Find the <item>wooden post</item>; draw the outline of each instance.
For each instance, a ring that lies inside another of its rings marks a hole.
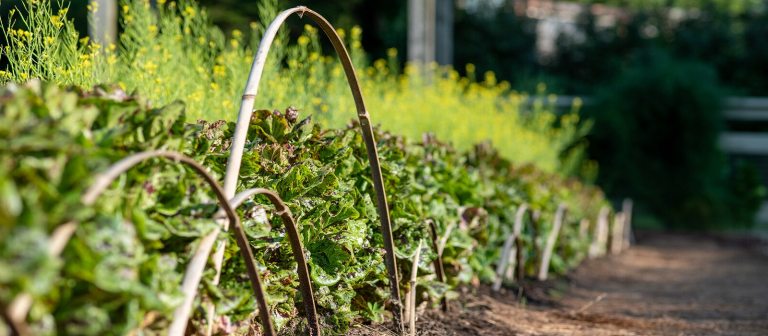
[[[420,67],[426,66],[435,61],[435,23],[436,19],[435,6],[435,0],[408,0],[408,42],[407,49],[408,61]]]
[[[454,0],[436,0],[436,21],[435,36],[436,44],[435,59],[439,65],[453,65],[453,52],[454,48],[453,43]]]
[[[117,0],[92,0],[89,5],[89,36],[93,41],[102,45],[106,45],[117,41]]]

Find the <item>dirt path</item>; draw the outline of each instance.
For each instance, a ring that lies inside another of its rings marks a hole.
[[[641,244],[619,256],[590,262],[579,268],[572,274],[569,290],[558,303],[562,311],[576,311],[573,321],[578,324],[587,323],[588,327],[603,328],[629,335],[768,335],[768,258],[762,257],[735,241],[718,240],[706,237],[663,235],[653,235],[641,240]]]
[[[750,242],[698,236],[656,234],[640,236],[638,245],[620,255],[588,261],[567,277],[545,284],[533,283],[527,287],[528,305],[521,304],[512,290],[493,294],[486,288],[475,289],[473,293],[465,293],[460,301],[455,303],[451,313],[428,312],[417,322],[421,335],[683,335],[768,335],[768,257],[757,253]]]

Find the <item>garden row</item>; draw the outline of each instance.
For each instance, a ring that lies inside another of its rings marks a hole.
[[[403,302],[408,320],[418,302],[436,303],[454,296],[455,286],[500,280],[510,259],[518,260],[517,275],[545,278],[550,270],[560,274],[579,263],[592,244],[592,254],[600,254],[606,241],[608,208],[600,190],[529,165],[515,166],[486,143],[462,152],[426,134],[419,143],[372,128],[350,60],[335,30],[317,14],[302,8],[284,12],[264,34],[267,48],[283,19],[294,12],[313,18],[333,41],[354,94],[360,120],[343,129],[326,129],[300,117],[298,110],[251,110],[260,73],[250,76],[237,124],[223,121],[188,123],[181,102],[157,108],[116,88],[101,87],[87,92],[36,82],[2,89],[0,139],[5,142],[0,153],[0,215],[2,219],[0,257],[0,304],[7,324],[17,332],[36,334],[114,334],[191,331],[208,334],[253,331],[270,332],[272,322],[283,332],[317,331],[313,316],[316,311],[325,332],[341,333],[354,321],[403,321]],[[589,219],[597,219],[600,212],[595,230],[589,230]],[[273,206],[264,205],[259,195],[264,194]],[[256,68],[265,66],[257,51]],[[171,158],[171,162],[151,160],[155,157]],[[408,283],[397,274],[411,274]],[[254,313],[260,313],[261,324],[255,323]],[[522,221],[527,207],[530,221]],[[229,227],[233,234],[218,234]],[[509,249],[516,242],[515,257]]]
[[[219,227],[212,219],[218,210],[210,189],[193,171],[167,161],[148,161],[130,169],[87,207],[81,197],[111,164],[133,153],[162,149],[182,152],[206,166],[211,174],[220,177],[225,169],[234,124],[223,122],[187,124],[181,103],[152,109],[134,97],[104,89],[83,93],[46,84],[36,87],[4,87],[2,94],[0,170],[2,174],[0,267],[2,271],[0,297],[4,310],[23,292],[32,298],[28,317],[23,318],[34,334],[125,334],[138,329],[165,331],[175,310],[184,300],[178,285],[202,238]],[[445,297],[452,298],[455,285],[494,281],[500,256],[521,205],[526,204],[541,217],[522,230],[522,275],[539,275],[538,261],[560,203],[568,207],[549,269],[559,274],[576,265],[585,255],[591,239],[580,219],[596,219],[605,201],[597,189],[542,172],[531,166],[516,167],[485,146],[463,154],[427,135],[420,143],[380,132],[377,136],[391,210],[399,274],[411,274],[414,255],[420,253],[415,300],[436,303]],[[319,316],[326,329],[341,332],[354,320],[383,321],[385,306],[391,305],[377,215],[364,144],[357,129],[324,130],[289,109],[284,112],[258,110],[251,120],[238,190],[260,187],[277,191],[296,217],[308,264]],[[297,293],[298,276],[287,233],[276,214],[262,199],[248,200],[238,214],[268,296],[271,318],[279,328],[302,328],[305,298]],[[250,327],[257,305],[246,276],[248,262],[238,257],[238,244],[228,244],[218,286],[210,266],[204,274],[194,306],[215,303],[218,318],[210,322],[220,333]],[[51,255],[52,237],[66,223],[80,223],[59,256]],[[440,282],[432,268],[440,250],[446,281]],[[205,330],[205,316],[196,308],[190,329]],[[430,223],[434,225],[439,248],[431,248]],[[404,291],[411,287],[400,278]]]

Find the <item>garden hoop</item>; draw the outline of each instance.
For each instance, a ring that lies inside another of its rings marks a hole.
[[[396,326],[399,331],[403,330],[402,317],[403,309],[400,297],[399,280],[388,205],[378,156],[378,152],[368,114],[355,70],[349,54],[346,49],[342,40],[334,28],[324,17],[304,6],[300,6],[280,12],[266,30],[256,52],[243,95],[236,125],[224,180],[224,191],[226,196],[233,197],[236,190],[245,142],[255,100],[270,47],[279,29],[287,18],[292,14],[296,14],[302,17],[306,16],[319,25],[331,43],[341,62],[354,100],[371,170],[372,179],[377,200],[376,204],[381,223],[381,229],[386,253],[384,257],[390,285],[390,293],[393,306],[392,311]],[[223,255],[220,251],[215,257],[214,262],[219,264]]]
[[[317,311],[307,262],[301,238],[294,219],[290,210],[276,192],[262,188],[252,188],[239,193],[230,201],[230,206],[236,209],[244,202],[251,197],[258,195],[262,195],[266,196],[276,209],[275,213],[281,217],[283,223],[290,242],[293,255],[297,263],[297,271],[309,329],[311,336],[320,336],[320,325],[317,318]]]
[[[242,227],[236,214],[227,201],[220,186],[204,167],[192,159],[182,154],[176,152],[160,150],[154,150],[137,153],[126,157],[110,166],[106,171],[98,175],[92,185],[86,190],[81,198],[81,202],[87,206],[92,205],[117,177],[136,165],[146,160],[154,158],[163,158],[184,164],[190,167],[213,189],[218,201],[222,206],[236,237],[242,256],[246,259],[245,263],[248,270],[248,275],[258,303],[263,326],[267,335],[274,335],[272,324],[267,309],[265,294],[255,265],[252,252],[245,237]],[[185,330],[192,302],[196,294],[204,264],[195,272],[195,258],[200,258],[200,253],[196,252],[189,264],[182,285],[182,290],[184,294],[184,301],[174,313],[174,320],[171,325],[177,324],[177,320],[181,319],[180,327],[176,329],[169,329],[169,335],[183,335]],[[58,228],[52,235],[49,254],[58,255],[74,233],[77,223],[66,223]],[[19,316],[25,316],[31,304],[31,297],[21,294],[15,298],[9,307],[7,314],[11,324],[17,323]],[[204,237],[213,236],[217,236],[209,234]]]
[[[266,298],[250,246],[239,219],[234,210],[230,205],[221,187],[215,179],[208,173],[207,169],[192,159],[180,153],[160,150],[143,152],[131,155],[115,163],[105,172],[99,175],[94,183],[85,193],[82,198],[84,204],[91,205],[98,197],[118,176],[139,163],[151,158],[161,157],[188,165],[209,184],[213,190],[221,207],[223,208],[235,236],[241,255],[244,260],[251,285],[259,307],[259,313],[265,333],[270,336],[275,334],[269,314]],[[183,285],[189,285],[184,289],[192,293],[192,300],[197,287],[194,283],[199,283],[199,279],[187,281],[186,276]],[[180,309],[191,309],[191,302],[190,295],[185,292],[185,303],[189,300],[189,305],[180,306]],[[177,331],[183,334],[185,327]],[[182,322],[186,325],[186,319]]]

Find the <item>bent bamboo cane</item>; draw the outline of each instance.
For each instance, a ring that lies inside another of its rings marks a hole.
[[[372,179],[377,200],[376,204],[381,222],[381,229],[386,253],[384,257],[388,275],[394,320],[399,331],[403,331],[402,310],[399,287],[399,280],[387,200],[376,145],[368,112],[366,108],[356,73],[349,54],[346,49],[342,40],[336,32],[333,26],[322,16],[306,7],[300,6],[280,12],[268,27],[263,36],[255,56],[242,99],[234,134],[224,182],[224,191],[226,196],[230,197],[234,196],[237,185],[244,147],[255,100],[270,47],[276,36],[278,30],[289,16],[293,14],[308,18],[318,24],[329,40],[340,59],[357,109],[357,114],[366,148],[371,170]],[[219,272],[220,259],[223,258],[223,246],[219,246],[214,261]]]

